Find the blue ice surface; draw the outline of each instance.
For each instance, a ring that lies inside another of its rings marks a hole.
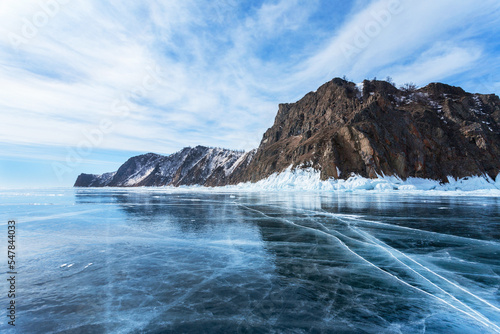
[[[499,333],[500,327],[500,197],[435,196],[389,193],[279,192],[229,193],[105,188],[101,189],[52,189],[0,191],[0,223],[4,231],[0,250],[7,247],[7,220],[16,219],[18,272],[16,330],[20,333],[235,333],[241,332],[316,333]],[[0,332],[11,332],[6,315],[6,280],[2,279],[0,299]]]

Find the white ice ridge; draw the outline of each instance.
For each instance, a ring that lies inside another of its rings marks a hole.
[[[459,179],[448,177],[448,183],[442,183],[435,180],[416,178],[409,178],[404,181],[397,177],[393,176],[380,176],[374,179],[370,179],[355,175],[352,176],[346,180],[338,179],[331,179],[323,181],[320,178],[320,172],[311,168],[292,170],[290,167],[281,173],[276,173],[267,178],[256,183],[243,183],[232,187],[239,189],[278,190],[300,190],[353,191],[357,190],[385,192],[390,191],[403,191],[407,192],[418,191],[460,191],[464,192],[477,191],[489,192],[493,195],[500,195],[500,174],[494,180],[487,176],[476,176]]]
[[[346,180],[338,179],[321,180],[319,171],[312,168],[301,168],[293,169],[289,167],[283,172],[273,174],[267,178],[254,183],[248,182],[230,186],[211,188],[196,186],[181,186],[178,190],[199,190],[208,189],[218,191],[332,191],[349,192],[358,191],[418,193],[442,195],[450,194],[457,195],[500,196],[500,174],[494,180],[488,176],[473,176],[460,179],[456,179],[450,176],[447,183],[429,179],[411,178],[404,180],[394,176],[380,176],[374,179],[365,178],[355,174]]]

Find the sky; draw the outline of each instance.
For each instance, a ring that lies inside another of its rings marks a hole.
[[[81,172],[97,174],[114,171],[131,156],[149,152],[171,154],[187,146],[201,145],[246,150],[257,147],[265,130],[272,125],[279,103],[291,103],[335,77],[345,77],[354,82],[375,78],[382,79],[389,77],[398,85],[410,82],[423,86],[431,82],[442,82],[461,87],[470,92],[500,94],[500,0],[448,0],[352,0],[258,0],[254,1],[210,0],[2,0],[0,4],[0,188],[49,187],[71,186]]]

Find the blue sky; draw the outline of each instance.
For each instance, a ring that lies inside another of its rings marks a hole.
[[[358,83],[366,78],[392,78],[399,85],[409,81],[421,85],[438,81],[460,86],[471,92],[500,94],[500,2],[496,0],[475,1],[427,0],[357,0],[353,1],[293,0],[256,1],[138,0],[103,1],[93,0],[3,0],[0,5],[0,187],[71,186],[79,172],[98,173],[116,170],[130,156],[148,152],[170,154],[186,146],[204,145],[247,150],[258,146],[262,134],[272,123],[279,103],[295,101],[334,77],[346,77]]]

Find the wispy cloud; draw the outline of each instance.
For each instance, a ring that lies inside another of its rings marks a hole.
[[[154,1],[74,1],[42,0],[25,1],[5,0],[0,6],[0,142],[7,143],[76,146],[104,119],[113,122],[113,128],[99,144],[99,148],[106,149],[169,153],[187,145],[203,144],[233,148],[248,148],[258,145],[260,135],[272,122],[279,102],[292,102],[334,76],[346,75],[355,81],[374,76],[391,76],[399,83],[411,81],[422,84],[432,81],[443,81],[473,87],[485,73],[500,73],[498,33],[500,10],[499,1],[401,0],[358,1],[347,7],[344,2],[332,3],[325,0],[304,1],[300,0],[246,1],[221,0],[211,2],[190,0]],[[158,78],[146,91],[143,87],[152,70]],[[116,112],[117,101],[131,110],[127,116]],[[498,82],[492,77],[487,85],[498,93]],[[23,33],[34,27],[28,37]]]
[[[333,34],[330,40],[309,59],[304,64],[297,77],[314,81],[318,76],[324,80],[333,74],[343,73],[356,80],[374,76],[384,77],[389,75],[405,81],[416,81],[422,85],[427,80],[445,80],[453,75],[461,73],[460,67],[468,68],[472,66],[481,67],[479,60],[483,49],[492,48],[498,52],[498,44],[494,46],[487,45],[489,37],[500,29],[498,19],[500,12],[500,4],[496,1],[486,1],[479,4],[474,1],[431,1],[384,0],[372,2],[361,10],[353,14],[351,18]],[[452,58],[454,66],[446,66],[446,70],[433,68],[418,68],[418,64],[425,65],[430,53],[435,59],[428,65],[433,65],[440,62],[444,63]],[[408,70],[403,73],[402,66]],[[435,51],[440,48],[449,50]],[[414,62],[413,67],[407,65]],[[421,72],[427,72],[424,77]]]

